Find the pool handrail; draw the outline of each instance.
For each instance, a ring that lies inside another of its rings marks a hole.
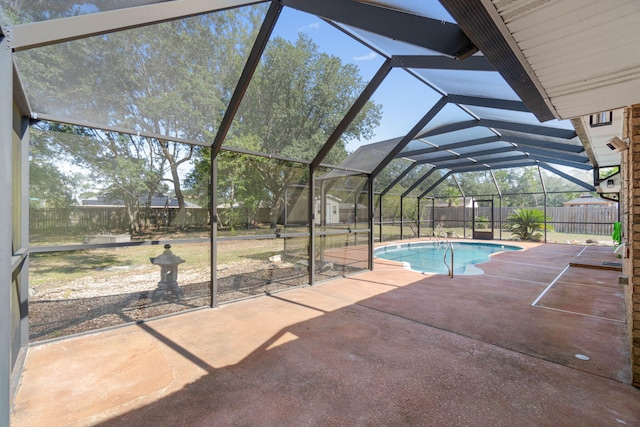
[[[447,241],[447,245],[444,252],[443,257],[443,262],[447,267],[449,274],[449,278],[453,278],[454,274],[453,270],[454,260],[454,252],[453,243]],[[450,265],[447,264],[446,259],[447,251],[450,251],[450,255],[451,263]]]

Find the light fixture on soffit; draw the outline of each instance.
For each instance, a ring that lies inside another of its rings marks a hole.
[[[615,152],[620,152],[626,150],[628,147],[627,143],[616,136],[614,136],[614,137],[607,141],[605,144],[609,149]]]

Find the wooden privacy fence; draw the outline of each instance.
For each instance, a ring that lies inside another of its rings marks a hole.
[[[580,234],[605,235],[611,235],[613,231],[613,223],[618,222],[618,207],[596,207],[582,206],[580,207],[547,207],[547,214],[551,219],[551,224],[556,231],[565,233]]]
[[[598,235],[611,235],[613,230],[613,223],[617,222],[619,217],[617,206],[609,207],[583,206],[579,207],[548,207],[546,213],[550,220],[548,224],[552,226],[555,231],[563,233]],[[431,207],[421,209],[421,224],[436,227],[441,224],[446,228],[454,228],[471,227],[472,217],[472,207],[435,207],[432,212]],[[494,207],[493,212],[494,229],[506,224],[508,217],[517,207]],[[475,209],[475,217],[484,217],[491,220],[491,207],[480,207]],[[384,215],[384,224],[399,224],[400,218]],[[403,219],[405,223],[415,222],[415,218],[409,218],[406,214]],[[379,212],[377,212],[376,222],[379,222]]]
[[[127,230],[129,226],[129,219],[125,207],[88,207],[73,207],[54,209],[30,209],[30,231],[72,231],[95,232],[108,232],[114,230]],[[168,225],[177,213],[177,209],[148,208],[139,211],[139,222],[148,227],[158,227]],[[205,208],[198,209],[187,209],[186,214],[187,224],[204,225],[208,223],[209,211]]]

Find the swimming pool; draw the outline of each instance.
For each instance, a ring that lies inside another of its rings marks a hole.
[[[379,247],[374,250],[374,255],[379,258],[405,263],[406,268],[417,271],[444,274],[449,274],[448,268],[443,261],[444,254],[447,244],[438,244],[438,242],[412,242]],[[482,270],[474,265],[489,261],[491,254],[504,251],[521,250],[519,246],[487,243],[463,242],[453,242],[454,258],[454,274],[461,275],[483,274]],[[450,263],[450,255],[447,253],[447,263]]]

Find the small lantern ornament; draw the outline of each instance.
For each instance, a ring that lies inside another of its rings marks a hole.
[[[170,244],[164,244],[165,251],[162,254],[154,258],[150,258],[151,263],[161,267],[161,279],[158,283],[158,287],[152,292],[152,302],[161,301],[167,292],[171,293],[180,300],[184,300],[184,295],[182,290],[178,285],[177,279],[178,273],[178,264],[186,262],[186,261],[172,253]]]

